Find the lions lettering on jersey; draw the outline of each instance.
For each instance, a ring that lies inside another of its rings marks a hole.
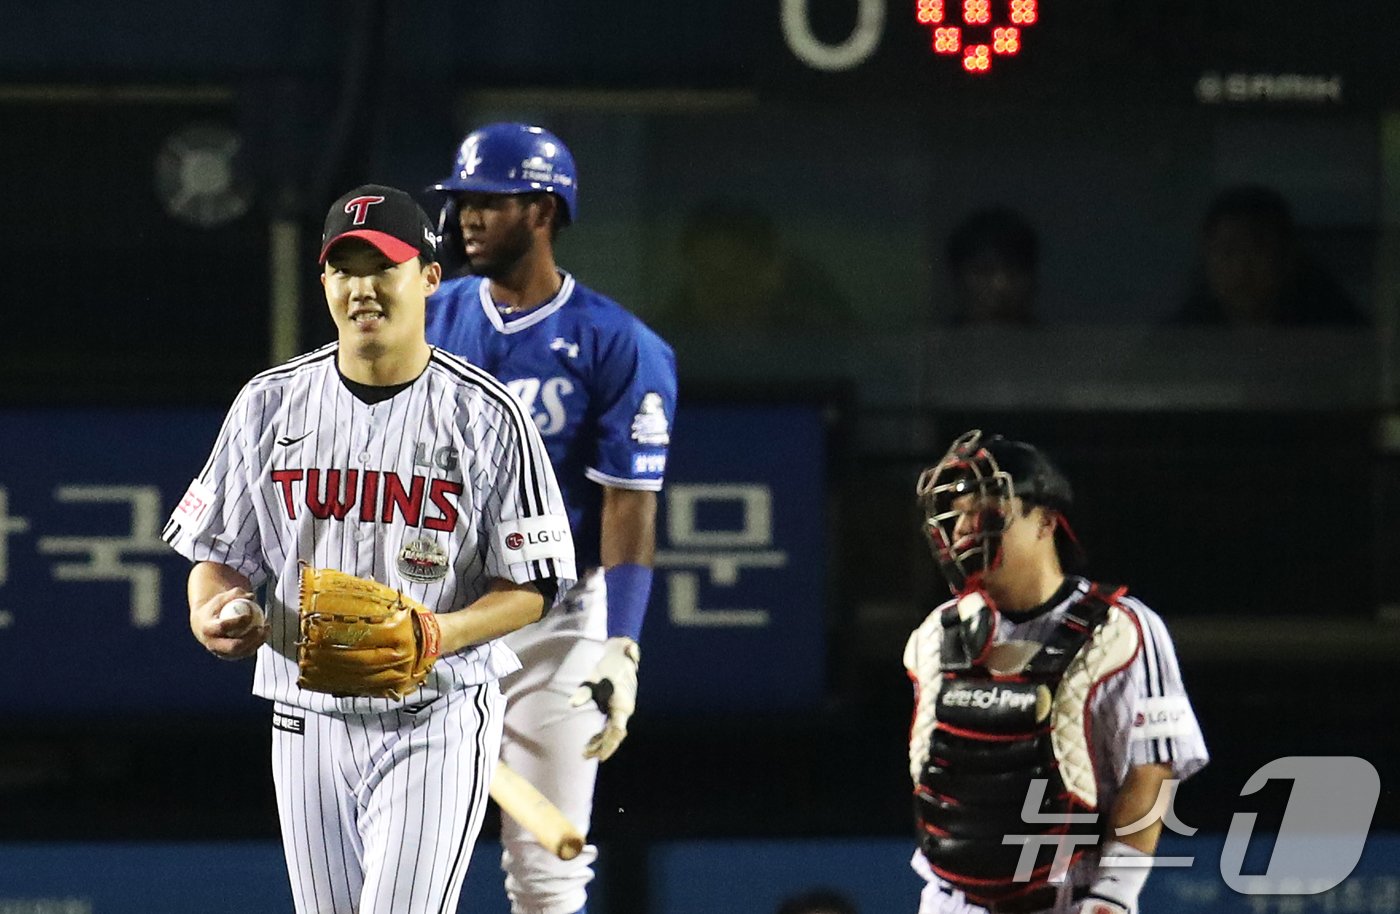
[[[555,435],[564,430],[569,418],[569,411],[566,405],[566,398],[575,392],[575,384],[567,377],[552,377],[547,379],[533,378],[519,378],[508,381],[507,386],[525,405],[543,436],[547,437]]]
[[[504,317],[490,297],[489,281],[472,276],[448,280],[429,301],[427,333],[430,343],[467,359],[500,379],[528,409],[544,440],[567,505],[580,568],[599,565],[598,540],[601,486],[660,491],[676,404],[676,377],[673,351],[658,335],[614,301],[575,282],[571,274],[561,273],[561,289],[548,303],[521,314]]]

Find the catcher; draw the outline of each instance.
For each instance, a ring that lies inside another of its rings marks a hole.
[[[1078,550],[1064,514],[1073,499],[1068,481],[1042,453],[1030,445],[972,431],[959,438],[937,465],[920,476],[917,492],[933,554],[955,597],[934,610],[908,640],[904,660],[916,690],[909,753],[920,847],[911,864],[926,881],[919,914],[1135,914],[1171,798],[1169,779],[1185,779],[1207,764],[1207,752],[1183,684],[1169,633],[1159,615],[1120,589],[1063,572],[1059,548]]]
[[[228,660],[257,655],[253,692],[273,702],[273,773],[284,847],[297,912],[376,914],[455,911],[499,752],[504,709],[498,679],[521,666],[499,637],[536,620],[575,579],[571,535],[559,488],[534,423],[504,386],[482,370],[430,347],[424,337],[425,301],[441,281],[431,224],[411,196],[393,188],[366,184],[336,200],[326,218],[321,250],[322,284],[339,340],[252,378],[231,407],[210,458],[175,510],[163,535],[172,547],[195,563],[188,581],[191,629],[206,650]],[[224,609],[265,587],[266,611],[234,617]]]

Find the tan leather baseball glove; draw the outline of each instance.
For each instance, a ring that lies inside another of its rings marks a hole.
[[[298,642],[299,687],[337,696],[403,698],[421,685],[439,654],[441,639],[437,618],[425,606],[382,584],[332,569],[315,569],[302,563],[300,587],[300,638]]]

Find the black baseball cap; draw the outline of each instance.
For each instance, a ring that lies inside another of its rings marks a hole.
[[[374,184],[360,185],[343,195],[329,208],[324,224],[319,262],[324,264],[332,247],[344,238],[358,238],[372,245],[397,264],[420,256],[435,262],[437,241],[433,226],[427,215],[411,195],[397,188]]]

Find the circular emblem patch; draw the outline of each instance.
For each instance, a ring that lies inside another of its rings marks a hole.
[[[519,532],[508,534],[504,540],[508,548],[513,550],[521,548],[524,543],[524,538]]]
[[[423,537],[407,542],[400,551],[397,561],[398,570],[403,577],[418,583],[429,583],[445,578],[448,570],[448,559],[445,550],[429,537]]]

